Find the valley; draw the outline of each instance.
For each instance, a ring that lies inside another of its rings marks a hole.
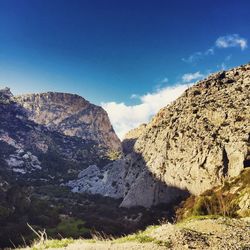
[[[0,247],[18,247],[41,243],[41,246],[33,245],[33,249],[41,249],[50,248],[51,241],[40,242],[27,224],[31,225],[38,232],[45,229],[48,239],[70,239],[70,244],[66,243],[66,249],[135,249],[181,249],[181,244],[194,249],[218,249],[248,249],[250,240],[248,217],[250,213],[250,125],[250,65],[246,64],[230,70],[215,73],[200,81],[188,89],[176,100],[159,111],[148,124],[144,124],[128,133],[123,142],[119,140],[111,124],[107,113],[100,107],[90,103],[78,95],[52,92],[19,96],[14,96],[8,87],[0,91]],[[87,239],[77,241],[78,237]],[[236,235],[242,234],[242,240]],[[54,246],[60,249],[59,244]]]

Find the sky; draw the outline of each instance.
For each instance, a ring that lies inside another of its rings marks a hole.
[[[250,38],[250,0],[244,0],[133,0],[0,0],[0,87],[9,86],[14,94],[33,93],[51,91],[75,93],[80,95],[94,104],[100,105],[107,111],[116,132],[121,139],[126,132],[142,123],[148,122],[157,111],[168,104],[181,95],[184,90],[199,80],[216,71],[223,70],[249,62],[250,51],[248,42]]]

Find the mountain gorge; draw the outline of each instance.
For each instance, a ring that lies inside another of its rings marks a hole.
[[[189,88],[175,101],[158,112],[148,124],[143,124],[128,133],[122,143],[117,137],[110,122],[106,111],[77,95],[53,92],[13,96],[8,88],[0,90],[0,246],[9,246],[11,241],[21,245],[22,235],[32,240],[26,224],[29,223],[38,229],[46,228],[52,237],[90,237],[93,231],[103,232],[110,235],[119,235],[131,233],[161,219],[169,219],[174,217],[174,207],[190,195],[193,206],[200,195],[235,178],[242,194],[236,194],[233,186],[226,190],[235,194],[235,199],[243,204],[245,215],[250,211],[248,199],[248,186],[244,187],[238,177],[244,172],[244,184],[248,179],[249,171],[244,171],[250,165],[250,65],[248,64],[234,69],[213,74]],[[5,237],[8,233],[9,239]]]
[[[121,144],[110,123],[107,114],[103,109],[88,102],[81,97],[75,95],[60,93],[48,93],[14,97],[9,88],[0,90],[0,218],[0,248],[23,243],[23,236],[29,243],[34,236],[27,226],[28,222],[36,228],[47,228],[50,236],[57,237],[61,235],[71,237],[90,237],[93,230],[103,231],[108,234],[118,235],[131,232],[161,218],[166,213],[159,209],[148,211],[142,208],[128,210],[119,208],[119,201],[111,198],[85,194],[74,194],[65,185],[70,181],[76,179],[79,173],[90,166],[94,166],[101,169],[113,161],[112,157],[121,154]]]

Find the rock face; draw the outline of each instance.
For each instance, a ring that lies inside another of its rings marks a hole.
[[[140,155],[130,154],[124,159],[118,160],[101,169],[94,165],[82,171],[78,176],[78,180],[74,180],[67,183],[67,186],[71,187],[73,192],[88,192],[92,194],[100,194],[107,197],[111,197],[117,199],[123,199],[121,205],[122,207],[141,206],[147,207],[161,203],[170,203],[178,200],[183,196],[187,194],[185,191],[181,192],[177,189],[173,187],[167,187],[164,183],[160,182],[153,178],[151,173],[145,169]]]
[[[28,239],[33,239],[32,233],[27,226],[27,222],[38,228],[43,228],[50,232],[50,237],[57,237],[59,232],[62,237],[89,237],[93,228],[108,235],[117,235],[126,234],[144,228],[146,224],[154,223],[167,214],[159,209],[151,211],[140,208],[130,210],[119,208],[119,200],[85,194],[72,193],[64,184],[77,177],[84,178],[84,172],[101,179],[100,169],[112,162],[111,157],[120,156],[113,151],[120,148],[119,139],[115,144],[116,138],[105,112],[100,108],[90,104],[79,97],[66,94],[43,94],[39,98],[34,94],[34,106],[41,111],[33,113],[32,108],[28,109],[24,107],[32,105],[31,101],[26,104],[22,102],[16,102],[22,97],[14,98],[8,88],[0,90],[0,249],[23,245],[23,238],[29,244]],[[63,223],[70,225],[76,225],[74,230],[68,230],[68,226],[64,229],[60,229]],[[113,189],[108,195],[115,193],[116,183],[110,183]],[[88,165],[94,166],[94,171],[89,171]],[[120,165],[120,170],[126,173]],[[92,177],[85,185],[91,182]],[[104,182],[106,177],[102,176]],[[86,136],[89,130],[90,135]]]
[[[137,128],[133,129],[126,134],[122,142],[122,148],[125,155],[126,155],[132,152],[133,150],[134,145],[139,136],[143,133],[146,128],[146,124],[142,124]]]
[[[149,207],[161,202],[173,201],[173,197],[182,196],[187,191],[193,194],[197,195],[214,186],[222,183],[225,179],[236,176],[245,168],[249,166],[250,148],[250,64],[227,71],[214,74],[185,91],[183,95],[170,105],[162,109],[158,113],[146,127],[138,138],[133,148],[134,152],[121,161],[113,163],[107,167],[104,180],[100,178],[95,179],[98,189],[94,185],[86,186],[81,186],[81,181],[77,182],[72,186],[74,191],[80,185],[79,191],[102,194],[123,199],[121,206],[128,207],[138,205]],[[120,191],[115,192],[109,183],[115,183]],[[91,180],[90,175],[86,173],[84,181]],[[149,200],[152,193],[154,198]],[[171,191],[174,187],[175,192]],[[114,173],[118,172],[118,176]]]
[[[77,95],[62,93],[47,92],[49,93],[33,94],[24,95],[15,97],[15,101],[22,105],[28,112],[28,118],[38,124],[45,125],[50,130],[60,132],[68,136],[76,136],[86,140],[91,140],[113,151],[121,151],[121,143],[114,131],[107,114],[101,107],[91,104],[83,98]]]
[[[199,194],[208,189],[222,182],[224,178],[236,176],[239,174],[248,160],[250,152],[250,97],[250,65],[246,65],[226,72],[221,72],[213,75],[189,89],[178,99],[171,105],[161,110],[151,121],[143,135],[139,137],[135,145],[135,151],[141,154],[147,164],[148,169],[157,175],[156,176],[167,184],[182,188],[187,188],[192,194]]]

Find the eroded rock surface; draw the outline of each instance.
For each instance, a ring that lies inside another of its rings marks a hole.
[[[121,144],[119,139],[115,133],[105,110],[98,106],[92,104],[83,98],[77,95],[63,93],[47,92],[49,93],[31,94],[15,97],[15,101],[21,104],[28,111],[28,118],[39,124],[44,125],[52,131],[57,131],[69,136],[76,136],[86,140],[92,140],[99,144],[108,148],[108,149],[117,151],[121,150]]]

